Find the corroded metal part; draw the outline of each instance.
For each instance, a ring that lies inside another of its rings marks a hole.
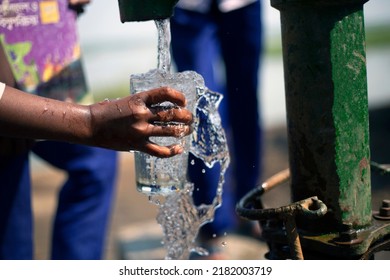
[[[290,251],[291,259],[303,260],[304,258],[301,244],[295,220],[296,216],[301,216],[308,220],[317,219],[324,216],[327,211],[326,205],[316,197],[309,198],[284,206],[278,208],[264,209],[253,208],[253,205],[258,204],[256,201],[261,194],[264,193],[264,189],[258,188],[247,194],[237,205],[236,210],[239,215],[244,218],[261,221],[264,220],[282,220],[284,224],[286,236]]]
[[[120,19],[122,23],[126,22],[154,20],[170,18],[173,14],[173,10],[178,0],[119,0]]]

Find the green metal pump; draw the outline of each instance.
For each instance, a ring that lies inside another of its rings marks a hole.
[[[274,259],[371,259],[375,257],[375,253],[390,249],[390,227],[389,200],[383,200],[379,213],[372,211],[371,198],[371,167],[370,163],[367,79],[364,18],[363,5],[369,0],[271,0],[271,5],[280,11],[286,103],[288,144],[289,150],[290,184],[293,203],[279,208],[263,209],[258,196],[267,190],[260,186],[241,200],[236,210],[242,217],[259,220],[262,224],[262,235],[269,245],[270,249],[267,258]]]
[[[141,21],[155,20],[169,18],[173,15],[173,9],[176,4],[179,0],[119,0],[120,19],[122,23],[126,22]]]

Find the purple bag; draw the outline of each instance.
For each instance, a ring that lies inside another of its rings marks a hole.
[[[77,17],[76,12],[68,8],[68,0],[0,0],[1,5],[0,12],[0,40],[18,86],[21,90],[54,99],[79,103],[86,99],[87,89],[85,78],[81,62],[81,53],[77,29]]]

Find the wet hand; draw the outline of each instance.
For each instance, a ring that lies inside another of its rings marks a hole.
[[[183,94],[171,88],[163,87],[132,95],[128,97],[120,99],[102,102],[90,106],[91,110],[91,119],[94,144],[99,146],[121,151],[138,150],[159,157],[170,157],[183,152],[182,147],[178,145],[166,146],[161,146],[149,140],[151,136],[163,137],[175,137],[179,138],[190,134],[193,117],[191,112],[184,108],[187,103]],[[176,105],[168,108],[162,108],[159,104],[167,101]]]

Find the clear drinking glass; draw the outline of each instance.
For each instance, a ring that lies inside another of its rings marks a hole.
[[[191,135],[180,138],[172,137],[151,137],[151,141],[163,146],[175,144],[180,144],[184,150],[182,154],[174,156],[170,158],[158,158],[142,152],[135,152],[135,161],[137,190],[148,195],[167,195],[172,192],[182,190],[187,180],[188,154],[190,150],[192,140]],[[130,82],[130,89],[132,94],[160,87],[167,86],[182,92],[186,96],[187,102],[187,109],[191,111],[195,117],[195,114],[198,90],[204,90],[204,80],[200,75],[192,71],[188,71],[177,73],[171,73],[161,70],[155,69],[142,74],[131,75]],[[173,104],[157,104],[168,107]]]

